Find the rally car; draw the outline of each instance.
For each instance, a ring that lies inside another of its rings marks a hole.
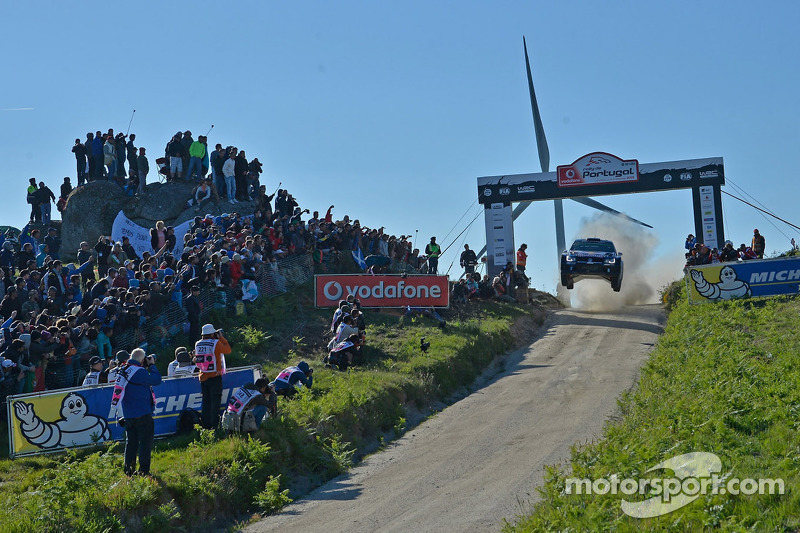
[[[576,239],[571,247],[562,253],[560,262],[561,284],[568,289],[573,289],[575,281],[579,281],[588,278],[601,278],[609,281],[613,290],[620,292],[623,274],[622,252],[617,252],[613,242],[597,238]]]

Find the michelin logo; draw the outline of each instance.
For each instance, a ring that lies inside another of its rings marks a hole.
[[[701,271],[692,269],[690,272],[691,277],[694,282],[697,292],[703,297],[710,300],[728,300],[751,296],[751,290],[749,284],[743,281],[738,279],[736,272],[731,266],[725,266],[720,271],[720,282],[716,283],[709,283],[704,277]]]

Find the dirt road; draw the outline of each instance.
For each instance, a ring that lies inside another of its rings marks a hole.
[[[316,532],[417,531],[454,532],[498,531],[504,519],[512,520],[521,511],[520,504],[536,498],[535,488],[543,482],[543,466],[567,461],[571,444],[597,438],[606,419],[615,412],[618,395],[635,384],[639,370],[661,331],[664,318],[660,305],[628,307],[612,313],[584,313],[574,310],[557,311],[534,344],[510,355],[502,371],[470,395],[413,429],[386,450],[369,457],[350,472],[328,483],[278,514],[250,526],[246,531]]]

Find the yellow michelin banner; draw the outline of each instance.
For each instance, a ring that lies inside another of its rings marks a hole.
[[[729,300],[751,297],[763,297],[796,294],[800,293],[800,258],[794,257],[779,258],[722,263],[690,267],[686,277],[688,299],[691,304]]]

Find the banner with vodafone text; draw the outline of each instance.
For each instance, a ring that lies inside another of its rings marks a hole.
[[[320,307],[337,307],[340,301],[352,294],[360,300],[362,307],[449,307],[449,285],[447,276],[429,275],[408,276],[396,275],[356,275],[315,275],[315,306]]]

